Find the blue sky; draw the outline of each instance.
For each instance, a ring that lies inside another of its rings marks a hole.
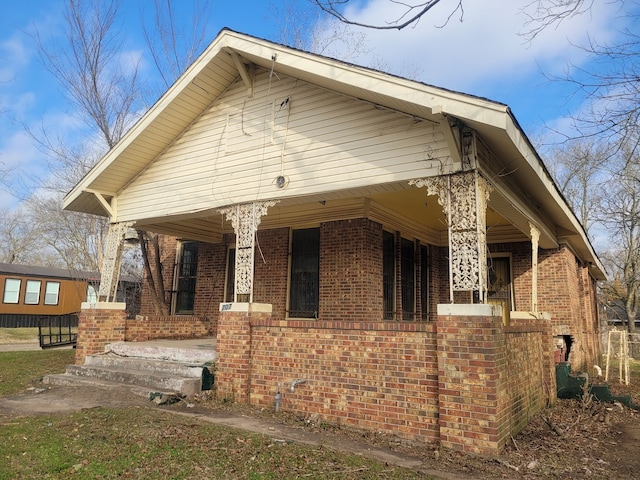
[[[413,78],[437,86],[485,97],[509,105],[524,130],[534,141],[544,135],[548,126],[565,131],[570,128],[566,117],[584,107],[579,97],[575,97],[570,86],[547,80],[547,75],[561,75],[576,68],[589,68],[588,57],[574,44],[583,44],[587,36],[599,42],[614,41],[625,21],[609,2],[595,2],[591,12],[546,30],[530,44],[517,34],[524,29],[525,18],[520,10],[531,0],[466,0],[463,22],[456,15],[442,28],[453,1],[443,2],[416,26],[402,31],[364,31],[366,49],[346,60]],[[56,82],[39,64],[34,43],[29,34],[36,28],[47,38],[55,38],[63,33],[62,13],[64,0],[23,0],[11,2],[11,7],[4,9],[0,24],[0,154],[1,168],[11,167],[9,179],[22,195],[49,173],[44,156],[25,132],[25,126],[36,130],[43,124],[54,134],[63,136],[76,117],[63,98]],[[221,28],[226,27],[263,38],[279,40],[284,11],[283,0],[212,0],[213,8],[208,30],[212,38]],[[151,10],[153,0],[124,0],[122,9],[127,16],[123,41],[125,48],[149,62],[139,27],[140,12]],[[353,18],[378,23],[395,15],[388,0],[364,0],[355,4],[350,13]],[[0,185],[0,208],[15,208],[20,201]],[[336,43],[330,51],[332,55],[347,55]],[[184,6],[184,0],[174,4]]]

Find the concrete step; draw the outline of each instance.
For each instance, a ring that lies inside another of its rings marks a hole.
[[[105,350],[106,353],[110,352],[117,355],[125,357],[132,357],[182,362],[196,365],[210,363],[216,361],[215,339],[211,338],[201,338],[175,342],[170,340],[166,341],[160,340],[145,342],[119,342],[108,344]]]
[[[185,377],[167,374],[163,372],[156,373],[156,372],[131,368],[125,369],[113,367],[85,365],[67,365],[65,376],[72,376],[93,378],[104,381],[127,385],[134,385],[147,388],[151,391],[167,391],[179,393],[186,396],[192,396],[202,390],[202,377]]]
[[[122,370],[135,370],[180,377],[201,378],[205,367],[201,364],[195,365],[188,363],[165,360],[161,360],[137,357],[125,357],[111,353],[88,356],[85,360],[85,366],[100,367],[105,367]]]
[[[184,396],[191,396],[203,390],[203,382],[208,389],[213,378],[208,367],[215,361],[215,338],[201,338],[177,341],[161,340],[146,342],[120,342],[109,344],[103,353],[86,357],[84,365],[68,365],[64,375],[50,375],[44,378],[45,383],[61,385],[96,385],[101,384],[126,386],[132,389],[139,388],[144,396],[175,393]]]
[[[149,399],[159,394],[170,395],[177,393],[170,391],[161,391],[147,387],[135,385],[125,385],[93,377],[87,377],[74,375],[70,375],[66,374],[54,374],[46,375],[43,379],[43,383],[50,385],[69,386],[80,386],[86,388],[98,387],[108,389],[121,388],[125,388],[134,394]]]

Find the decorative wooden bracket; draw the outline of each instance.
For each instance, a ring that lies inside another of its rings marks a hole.
[[[247,66],[243,62],[240,56],[233,50],[228,50],[236,67],[243,81],[248,89],[248,93],[249,97],[253,97],[254,93],[254,73],[253,68]]]
[[[88,193],[92,193],[98,200],[105,210],[109,215],[109,217],[113,219],[115,217],[116,213],[114,206],[109,202],[105,198],[102,192],[100,192],[90,189],[84,190]],[[112,194],[112,201],[116,198],[116,194]]]

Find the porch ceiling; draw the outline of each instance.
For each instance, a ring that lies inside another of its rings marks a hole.
[[[267,215],[262,217],[259,229],[288,228],[302,228],[316,226],[323,222],[366,217],[383,225],[384,229],[399,230],[403,235],[419,239],[425,243],[441,246],[448,245],[446,219],[436,196],[427,196],[424,189],[414,188],[402,183],[375,188],[363,189],[320,197],[311,196],[283,201],[269,208]],[[153,219],[135,224],[136,228],[176,236],[180,238],[215,243],[221,241],[223,234],[234,233],[230,223],[216,209],[188,216]],[[497,211],[490,207],[487,212],[488,243],[502,242],[528,241],[528,237]]]

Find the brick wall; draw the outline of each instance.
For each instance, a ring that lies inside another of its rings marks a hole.
[[[277,318],[286,318],[287,291],[289,264],[289,228],[280,228],[278,229],[262,230],[257,232],[257,238],[260,249],[256,253],[254,276],[254,303],[267,303],[272,305],[273,316]]]
[[[572,343],[568,360],[572,365],[572,370],[576,371],[590,367],[594,362],[598,362],[598,354],[600,350],[595,341],[595,334],[597,327],[597,314],[594,303],[595,284],[590,278],[585,266],[580,265],[573,254],[567,246],[561,245],[558,249],[550,250],[541,250],[539,266],[539,302],[540,310],[550,313],[555,335],[571,336]]]
[[[474,453],[500,452],[506,443],[509,433],[509,421],[507,409],[507,360],[506,343],[503,335],[501,315],[494,314],[490,305],[440,305],[437,323],[437,347],[438,361],[440,441],[442,447]]]
[[[80,365],[84,363],[86,356],[104,352],[105,346],[109,343],[120,341],[124,341],[125,337],[126,308],[126,304],[122,303],[105,303],[93,304],[83,303],[79,317],[77,341],[75,357],[75,363]]]
[[[440,305],[437,326],[440,440],[442,446],[471,453],[496,454],[502,450],[510,435],[514,435],[526,426],[531,417],[555,399],[555,379],[550,347],[552,339],[549,318],[535,319],[531,315],[514,318],[511,326],[504,326],[500,315],[487,305]]]
[[[251,346],[252,335],[251,322],[271,317],[271,306],[262,304],[229,303],[222,305],[218,321],[218,329],[216,343],[216,392],[218,397],[227,400],[247,403],[250,397],[251,385],[250,373],[251,369],[251,359],[255,354]]]
[[[426,441],[436,441],[438,437],[437,362],[435,352],[435,332],[433,324],[417,323],[339,321],[291,321],[260,319],[251,322],[251,362],[250,375],[252,404],[273,408],[275,395],[278,391],[282,393],[281,409],[310,417],[317,417],[325,420],[399,435],[403,437]],[[291,390],[291,381],[302,378],[305,382]]]
[[[320,232],[320,289],[319,318],[323,320],[382,320],[383,302],[382,265],[382,225],[366,219],[355,219],[323,223]]]
[[[537,319],[526,313],[517,313],[512,315],[510,325],[504,327],[507,357],[507,387],[506,391],[510,431],[512,435],[523,429],[528,423],[533,415],[547,405],[555,403],[556,395],[555,365],[551,347],[553,338],[550,318],[547,316]]]
[[[276,393],[282,394],[280,409],[303,416],[397,435],[403,438],[429,442],[440,441],[444,447],[484,454],[499,454],[511,434],[515,435],[533,415],[547,404],[553,386],[551,352],[542,347],[551,343],[551,327],[548,319],[521,318],[515,320],[513,326],[503,327],[500,315],[439,316],[437,323],[365,321],[276,320],[267,311],[251,312],[249,304],[233,304],[220,314],[217,343],[216,388],[219,397],[274,409]],[[470,309],[491,308],[483,305],[467,305]],[[292,382],[302,380],[291,391]]]
[[[139,342],[157,339],[175,339],[196,338],[208,336],[214,334],[211,330],[211,323],[207,317],[189,316],[143,316],[139,315],[134,319],[130,319],[126,320],[125,329],[125,341],[134,342]]]
[[[539,250],[538,283],[538,311],[549,313],[555,334],[570,336],[573,341],[571,354],[569,360],[572,364],[572,369],[579,370],[587,367],[598,361],[601,350],[597,337],[598,321],[595,291],[596,285],[586,266],[579,264],[575,256],[567,246],[562,245],[556,249]],[[511,253],[511,258],[515,298],[515,310],[525,312],[530,311],[532,307],[531,296],[532,281],[531,264],[531,244],[527,242],[488,245],[491,254],[502,253]]]

